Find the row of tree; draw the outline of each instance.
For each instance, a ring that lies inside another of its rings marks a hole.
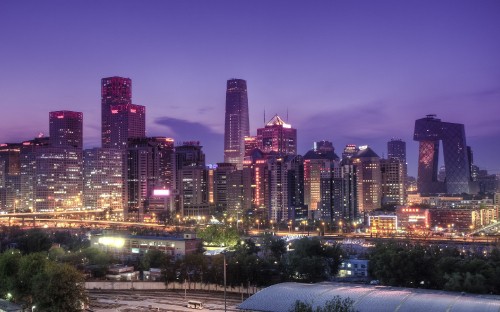
[[[85,292],[83,275],[75,269],[72,265],[57,263],[47,258],[47,253],[32,253],[23,256],[19,250],[9,250],[0,254],[0,297],[26,304],[28,308],[35,307],[33,310],[38,311],[49,311],[58,312],[81,311],[84,306],[87,302],[87,297]]]
[[[500,294],[500,250],[494,248],[490,253],[487,249],[478,251],[462,250],[451,247],[445,247],[429,245],[412,244],[407,242],[378,243],[370,255],[370,263],[369,267],[370,275],[379,280],[382,284],[403,287],[415,287],[456,291],[462,291],[474,293],[487,293]]]

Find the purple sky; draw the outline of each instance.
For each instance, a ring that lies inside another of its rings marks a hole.
[[[48,111],[64,109],[83,111],[85,147],[100,146],[100,78],[117,75],[133,79],[133,102],[147,107],[147,135],[172,136],[177,141],[200,139],[210,163],[222,161],[226,79],[245,78],[248,84],[251,133],[264,124],[264,109],[268,120],[276,113],[287,119],[298,130],[299,153],[304,154],[315,140],[331,140],[339,155],[345,144],[369,145],[381,156],[386,154],[386,142],[394,136],[406,140],[410,175],[416,175],[418,144],[412,140],[414,120],[434,112],[442,121],[465,123],[468,145],[473,147],[476,165],[500,174],[500,99],[500,0],[409,1],[289,1],[30,1],[0,0],[0,142],[16,142],[32,138],[39,132],[48,133]]]

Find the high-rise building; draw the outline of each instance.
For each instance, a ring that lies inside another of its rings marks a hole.
[[[199,142],[184,142],[183,145],[175,147],[174,162],[174,169],[175,193],[177,194],[176,205],[177,212],[183,216],[188,217],[196,217],[203,216],[208,217],[210,212],[208,198],[208,176],[205,163],[205,155],[202,151],[202,146],[199,145]]]
[[[101,79],[101,109],[102,143],[102,147],[109,148],[118,146],[113,146],[115,142],[112,143],[111,135],[114,122],[111,118],[111,107],[117,105],[125,105],[132,104],[132,83],[130,78],[114,77],[109,77]]]
[[[343,153],[342,154],[342,160],[347,159],[349,159],[356,155],[359,151],[359,149],[356,145],[352,144],[348,144],[344,149]]]
[[[308,206],[310,217],[315,219],[320,216],[313,216],[319,208],[321,200],[321,172],[326,169],[329,169],[334,161],[338,160],[338,156],[334,152],[333,144],[328,141],[321,141],[317,142],[314,142],[314,148],[306,153],[304,156],[304,203]]]
[[[82,150],[71,147],[62,147],[40,146],[33,150],[35,163],[35,178],[31,181],[35,182],[34,188],[34,211],[63,211],[71,209],[79,209],[83,208],[83,184],[82,161]]]
[[[141,221],[144,217],[151,218],[150,206],[156,200],[155,191],[159,190],[170,191],[173,177],[172,163],[174,150],[173,139],[162,137],[151,137],[149,138],[134,138],[128,140],[127,159],[126,191],[127,197],[127,206],[126,213],[130,214],[130,218],[137,218]],[[157,212],[164,212],[168,208],[159,206],[165,203],[165,199],[160,198],[159,203],[155,204]]]
[[[230,182],[229,183],[231,173],[236,172],[236,165],[232,163],[218,163],[214,173],[214,199],[216,206],[216,211],[219,213],[223,213],[227,211],[228,207],[228,201]]]
[[[108,210],[109,215],[121,219],[123,218],[123,191],[125,180],[122,169],[123,151],[118,149],[104,148],[94,148],[85,150],[83,156],[84,202],[85,209],[104,209]]]
[[[41,148],[49,145],[49,137],[39,137],[32,140],[22,142],[20,152],[20,156],[21,194],[21,209],[24,211],[34,211],[35,209],[37,178],[37,150]]]
[[[359,212],[365,214],[381,207],[381,181],[380,158],[371,148],[367,147],[360,150],[356,155],[352,157],[353,161],[352,162],[356,169],[357,183],[357,199]]]
[[[272,220],[274,222],[279,222],[288,220],[288,177],[287,166],[285,157],[283,157],[272,155],[267,160],[267,164],[269,181],[268,185],[269,189],[268,206],[268,220]]]
[[[288,214],[288,220],[304,220],[308,218],[308,208],[304,201],[304,159],[300,154],[295,156],[287,156],[287,160],[288,180],[287,182],[288,186],[288,205],[289,209]]]
[[[244,138],[244,143],[245,157],[250,156],[253,150],[258,148],[257,136],[248,136]]]
[[[245,80],[239,79],[231,79],[227,81],[226,98],[225,121],[224,157],[224,163],[234,163],[240,171],[243,167],[243,160],[245,152],[244,145],[244,138],[249,136],[249,119],[248,104],[247,85]]]
[[[1,178],[0,185],[0,210],[13,211],[24,211],[21,200],[21,181],[20,177],[21,173],[20,152],[23,144],[11,143],[0,144],[0,161],[2,164],[0,171]]]
[[[395,158],[400,160],[404,163],[406,163],[406,142],[400,139],[391,139],[391,141],[387,142],[387,157],[388,159]]]
[[[415,121],[414,140],[419,142],[418,191],[422,194],[444,193],[453,194],[469,193],[470,189],[469,184],[471,175],[470,172],[470,162],[468,158],[464,125],[462,124],[443,122],[434,115],[427,115],[426,117]],[[446,182],[442,182],[438,181],[438,170],[439,148],[440,141],[443,141],[444,162],[446,173]]]
[[[67,111],[54,111],[49,113],[49,122],[50,144],[54,147],[74,147],[82,150],[83,142],[83,115],[81,112]]]
[[[391,158],[387,159],[381,159],[380,162],[381,177],[382,199],[382,204],[389,205],[404,205],[406,201],[406,165],[403,161],[398,158]]]
[[[257,140],[259,148],[265,153],[275,152],[281,155],[297,155],[297,130],[295,129],[289,124],[284,121],[276,114],[265,126],[266,127],[257,129]]]
[[[140,138],[145,137],[145,106],[132,104],[132,84],[131,79],[119,77],[110,77],[101,79],[101,99],[102,121],[102,147],[109,148],[127,149],[127,144],[129,138]]]

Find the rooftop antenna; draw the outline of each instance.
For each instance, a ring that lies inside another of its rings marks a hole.
[[[289,121],[288,116],[288,106],[287,109],[287,113],[286,117],[287,123]]]
[[[266,122],[265,111],[265,107],[264,110],[264,125]]]

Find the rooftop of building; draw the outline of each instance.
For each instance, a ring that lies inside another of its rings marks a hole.
[[[392,311],[435,312],[443,311],[458,312],[484,312],[500,310],[500,296],[467,294],[463,293],[433,290],[415,289],[381,286],[363,285],[339,283],[324,283],[314,284],[288,283],[277,284],[266,288],[253,295],[238,306],[239,310],[286,312],[293,310],[294,303],[298,300],[312,304],[314,310],[336,296],[343,298],[351,298],[354,302],[354,310],[361,312],[388,312]]]

